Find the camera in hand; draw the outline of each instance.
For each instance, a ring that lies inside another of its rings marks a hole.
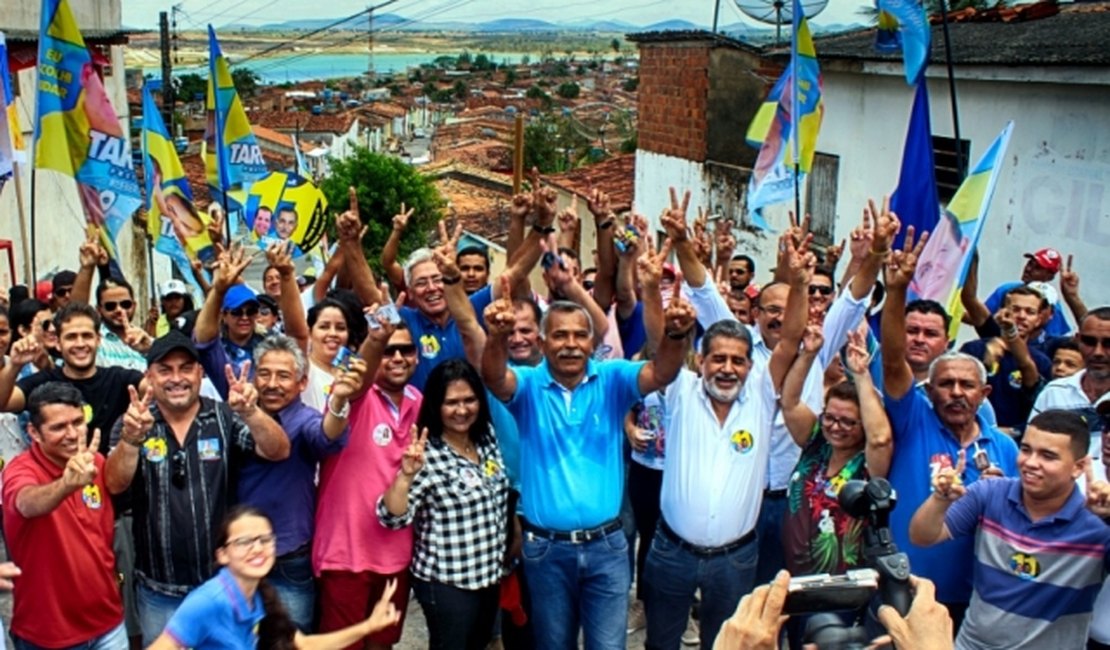
[[[842,510],[854,518],[867,520],[868,526],[864,527],[863,556],[869,568],[850,571],[842,576],[821,575],[792,578],[784,611],[788,613],[818,613],[807,621],[805,636],[806,643],[815,643],[821,649],[864,648],[872,634],[862,625],[845,623],[845,618],[829,612],[858,612],[851,620],[866,619],[879,631],[875,613],[880,605],[890,605],[904,617],[908,612],[912,599],[909,562],[905,553],[899,552],[893,540],[889,525],[889,516],[896,503],[896,496],[890,483],[881,477],[869,481],[855,480],[846,482],[838,493],[838,501]]]

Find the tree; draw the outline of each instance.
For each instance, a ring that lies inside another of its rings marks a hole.
[[[624,91],[629,92],[636,92],[638,88],[639,80],[638,76],[627,79],[623,84],[622,87]]]
[[[237,67],[231,70],[232,81],[240,96],[245,97],[250,97],[254,95],[261,82],[261,77],[250,68]]]
[[[517,74],[515,69],[511,67],[505,68],[504,81],[504,85],[509,88],[517,79]]]
[[[357,194],[361,221],[369,227],[362,243],[365,254],[376,272],[380,273],[381,250],[392,230],[392,216],[398,213],[402,202],[414,211],[401,241],[400,260],[417,248],[427,245],[428,235],[442,217],[442,210],[445,204],[431,180],[419,173],[416,169],[396,158],[374,153],[364,147],[356,147],[352,157],[342,160],[330,159],[331,174],[323,180],[320,187],[334,212],[345,210],[349,204],[348,187],[354,185]]]
[[[571,168],[579,161],[587,159],[590,149],[590,141],[577,130],[571,120],[565,117],[545,114],[526,125],[524,136],[525,169],[529,169],[534,166],[544,173],[557,173]]]
[[[574,82],[567,82],[560,85],[556,91],[559,96],[565,99],[576,99],[580,94],[580,88],[578,84]]]
[[[204,101],[207,91],[207,79],[198,74],[192,73],[187,73],[176,78],[179,83],[177,90],[177,94],[178,98],[186,102],[197,101],[197,100]]]
[[[496,64],[492,63],[487,55],[483,53],[479,53],[474,58],[472,65],[472,69],[479,71],[489,70],[495,68]]]
[[[619,54],[621,46],[621,41],[617,38],[613,38],[610,43],[610,47],[614,52]]]

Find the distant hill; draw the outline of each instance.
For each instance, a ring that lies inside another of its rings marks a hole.
[[[640,28],[639,31],[651,32],[652,31],[685,31],[706,29],[705,27],[685,20],[677,19],[673,19],[659,22]]]
[[[483,22],[476,25],[476,30],[484,32],[507,32],[530,31],[560,31],[562,28],[555,24],[543,20],[520,18],[505,18],[492,21]]]

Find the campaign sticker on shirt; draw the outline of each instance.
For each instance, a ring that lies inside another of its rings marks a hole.
[[[495,459],[491,458],[486,460],[483,467],[485,475],[488,478],[497,476],[501,471],[501,466]]]
[[[85,404],[83,407],[83,411],[85,419],[86,424],[92,422],[94,415],[94,410],[91,404]]]
[[[159,463],[165,460],[167,453],[167,447],[165,439],[161,438],[149,438],[143,444],[143,453],[146,460],[152,463]]]
[[[219,438],[211,438],[209,439],[202,439],[198,440],[198,456],[201,461],[215,461],[220,459],[220,442]]]
[[[465,467],[459,471],[459,477],[462,483],[468,488],[475,488],[481,484],[482,480],[477,470],[472,467]]]
[[[421,355],[427,359],[433,359],[437,357],[441,349],[440,343],[437,337],[431,334],[424,334],[420,339]]]
[[[1025,580],[1034,580],[1040,573],[1039,563],[1035,555],[1019,552],[1010,557],[1010,566],[1017,576]]]
[[[393,432],[391,428],[388,424],[383,423],[374,428],[372,435],[372,440],[379,446],[386,446],[393,440]]]
[[[735,452],[742,454],[747,454],[754,447],[754,442],[752,433],[746,430],[739,430],[730,435],[730,444]]]
[[[1022,375],[1020,369],[1016,369],[1010,373],[1008,377],[1008,382],[1011,387],[1015,389],[1021,389],[1023,384],[1023,380]]]
[[[90,509],[100,509],[102,506],[101,492],[98,486],[94,484],[85,486],[82,490],[81,497],[85,505]]]

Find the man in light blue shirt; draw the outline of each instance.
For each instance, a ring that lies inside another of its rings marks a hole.
[[[685,357],[685,337],[696,321],[693,308],[677,296],[664,313],[666,331],[653,361],[593,360],[594,326],[585,308],[573,302],[552,302],[540,325],[544,361],[536,368],[508,366],[508,342],[515,320],[513,302],[499,298],[484,313],[489,335],[482,359],[482,376],[490,391],[506,404],[520,426],[521,476],[525,536],[523,551],[525,572],[532,594],[543,594],[543,604],[533,608],[532,619],[537,647],[563,649],[576,648],[579,628],[584,630],[586,648],[625,649],[629,585],[628,545],[619,521],[624,475],[622,422],[627,412],[643,395],[664,387],[674,379]]]

